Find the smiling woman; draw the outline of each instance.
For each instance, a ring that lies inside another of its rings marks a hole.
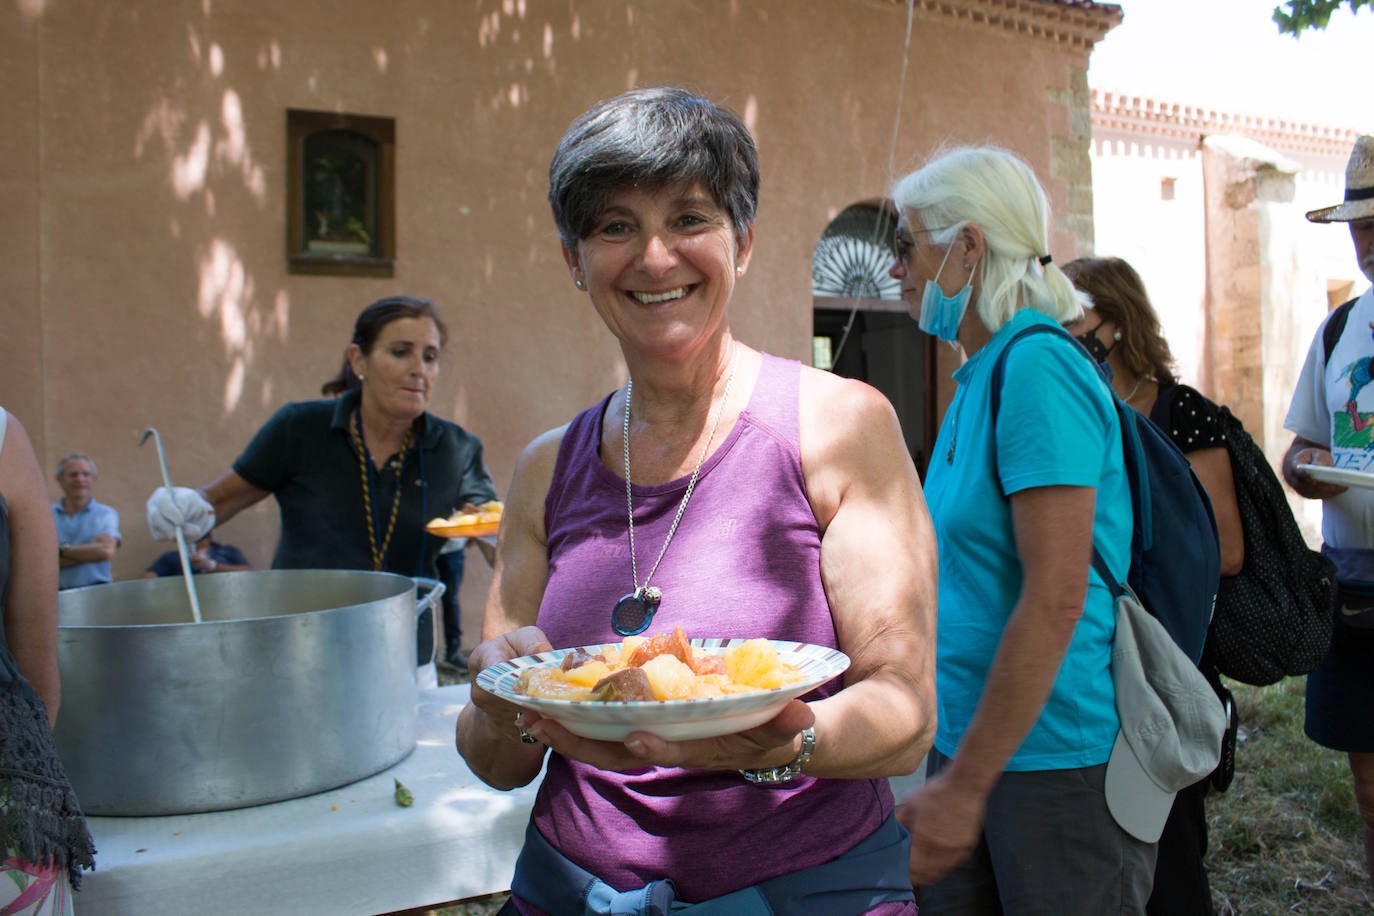
[[[632,91],[593,107],[572,124],[552,158],[549,195],[570,277],[617,340],[630,375],[627,384],[525,448],[508,496],[482,642],[469,657],[477,686],[458,723],[457,745],[475,774],[497,788],[526,785],[548,764],[516,873],[509,913],[580,911],[586,884],[599,900],[634,891],[660,902],[712,900],[724,911],[761,894],[786,913],[915,913],[904,832],[895,821],[887,776],[910,772],[928,747],[933,724],[934,540],[918,481],[889,401],[869,386],[755,351],[732,336],[730,300],[752,257],[759,171],[754,141],[738,117],[677,88]],[[630,730],[596,739],[501,696],[484,672],[533,654],[671,632],[678,625],[707,640],[770,639],[841,651],[855,664],[767,717],[709,735]],[[751,856],[720,857],[741,835],[751,837]]]

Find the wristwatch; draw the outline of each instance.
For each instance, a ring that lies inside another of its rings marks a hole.
[[[778,786],[789,782],[801,774],[804,768],[811,761],[816,745],[814,728],[808,727],[802,731],[802,743],[798,754],[790,763],[779,767],[760,769],[744,769],[738,770],[744,778],[753,784],[767,786]]]

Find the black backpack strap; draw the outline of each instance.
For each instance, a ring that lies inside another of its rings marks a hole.
[[[1348,320],[1349,314],[1358,299],[1351,299],[1334,309],[1323,328],[1322,334],[1324,353],[1324,362],[1328,362]]]

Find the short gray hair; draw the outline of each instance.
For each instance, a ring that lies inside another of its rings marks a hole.
[[[679,88],[661,87],[633,90],[597,104],[574,121],[558,145],[551,163],[549,199],[560,237],[570,250],[590,235],[611,194],[632,186],[655,188],[700,182],[730,215],[736,235],[742,237],[753,224],[758,199],[759,175],[757,148],[749,130],[737,116],[706,99]]]
[[[98,476],[98,471],[95,462],[90,456],[85,453],[79,452],[73,452],[61,457],[57,463],[55,477],[61,477],[68,462],[75,460],[85,460],[89,465],[92,476]]]

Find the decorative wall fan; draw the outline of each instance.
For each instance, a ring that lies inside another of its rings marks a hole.
[[[900,283],[887,275],[893,260],[891,244],[895,223],[893,215],[871,204],[858,204],[845,209],[827,227],[816,247],[813,257],[812,294],[816,297],[901,299]]]

